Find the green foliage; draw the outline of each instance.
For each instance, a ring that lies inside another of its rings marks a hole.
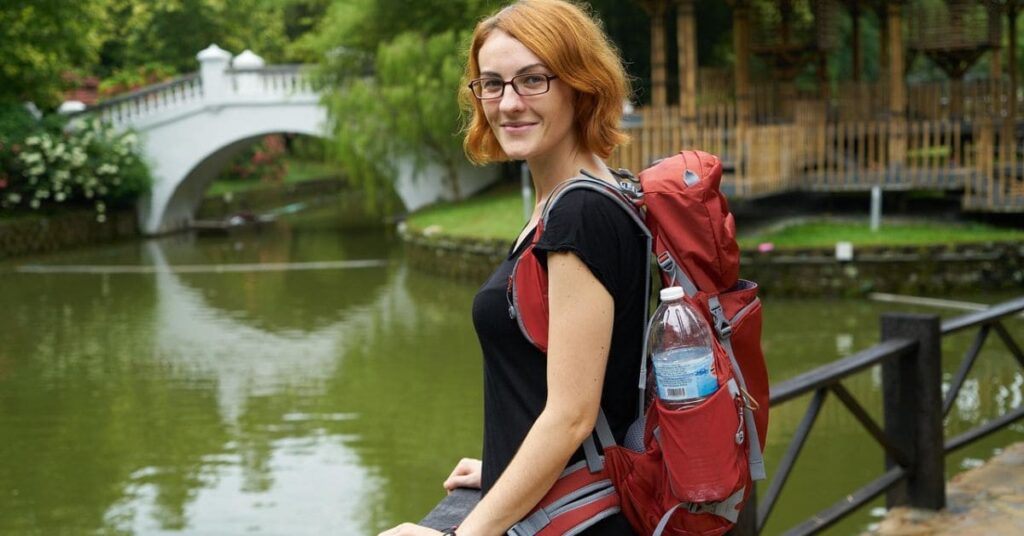
[[[459,109],[456,96],[461,81],[467,37],[478,19],[499,5],[495,0],[462,0],[446,2],[409,2],[401,0],[335,0],[317,32],[308,34],[295,45],[301,53],[321,58],[321,74],[329,89],[325,101],[332,121],[335,143],[331,153],[349,179],[365,188],[371,201],[379,198],[378,191],[391,185],[398,173],[396,166],[399,160],[411,159],[417,171],[427,164],[437,164],[443,169],[451,192],[456,197],[461,196],[457,171],[464,159],[461,148]]]
[[[131,205],[139,195],[147,191],[152,183],[149,170],[141,158],[137,135],[131,132],[117,133],[111,128],[94,120],[80,125],[71,133],[67,133],[57,126],[43,127],[25,137],[0,137],[0,208],[7,210],[36,210],[52,208],[60,205],[91,204],[97,213],[97,221],[104,221],[107,208]]]
[[[138,0],[105,0],[109,5],[107,25],[107,36],[102,49],[102,67],[107,74],[125,68],[154,63],[166,65],[178,72],[190,72],[197,68],[196,54],[212,42],[235,54],[249,48],[271,63],[284,62],[286,46],[284,8],[287,2],[280,0],[172,0],[157,2]]]
[[[430,163],[436,163],[444,169],[450,190],[456,198],[460,197],[458,167],[464,160],[461,147],[459,111],[456,94],[461,81],[463,61],[460,51],[467,34],[447,31],[430,37],[409,32],[380,45],[375,57],[373,78],[349,77],[325,100],[333,122],[336,141],[334,154],[348,177],[369,190],[369,199],[375,199],[377,186],[388,184],[397,176],[396,161],[411,157],[417,170]]]
[[[135,90],[145,86],[158,83],[174,77],[175,73],[174,69],[167,65],[155,62],[150,62],[141,66],[117,70],[110,76],[99,82],[98,92],[101,97],[110,97],[118,94]]]
[[[40,124],[22,104],[13,102],[0,102],[0,142],[4,142],[9,144],[12,140],[21,140],[27,137],[41,128]]]
[[[35,0],[31,2],[5,2],[0,12],[0,59],[0,102],[12,102],[33,101],[43,109],[59,104],[62,85],[61,75],[74,66],[95,63],[101,40],[101,22],[103,18],[103,2],[68,2],[56,0]]]

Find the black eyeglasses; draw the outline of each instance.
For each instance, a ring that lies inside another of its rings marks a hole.
[[[521,96],[533,96],[543,94],[550,90],[550,81],[558,76],[532,73],[515,76],[509,82],[496,77],[486,77],[475,79],[468,84],[476,98],[483,100],[496,99],[502,97],[506,86],[511,85],[516,93]]]

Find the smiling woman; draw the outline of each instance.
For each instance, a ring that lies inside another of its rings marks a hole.
[[[511,246],[505,259],[479,290],[473,302],[473,319],[484,362],[484,431],[482,460],[462,459],[443,485],[449,492],[459,487],[480,488],[483,498],[460,524],[443,533],[467,536],[504,534],[513,526],[517,534],[549,536],[571,534],[623,536],[634,532],[619,512],[615,494],[600,470],[585,471],[598,454],[584,452],[600,415],[607,418],[611,436],[620,444],[637,412],[636,386],[646,313],[647,242],[628,214],[605,194],[582,188],[566,190],[550,208],[546,201],[567,184],[584,174],[615,186],[616,178],[603,161],[626,137],[618,128],[629,87],[619,55],[595,19],[574,4],[559,0],[521,0],[510,5],[476,25],[460,98],[470,117],[463,146],[469,158],[477,164],[524,159],[530,170],[536,197],[532,217]],[[547,277],[549,328],[546,347],[535,345],[509,313],[508,283],[518,260],[533,256]],[[589,515],[553,522],[538,505],[572,505],[577,499],[581,506],[601,505]],[[405,523],[381,534],[391,536],[440,534],[435,530]],[[564,496],[574,477],[596,478],[595,485]]]

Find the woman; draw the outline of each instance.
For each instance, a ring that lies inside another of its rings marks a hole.
[[[545,354],[530,344],[509,314],[506,289],[513,266],[531,240],[549,194],[561,183],[579,176],[582,171],[615,185],[615,180],[602,159],[627,138],[619,129],[622,105],[630,90],[619,56],[597,23],[577,6],[560,0],[521,0],[477,24],[470,49],[462,100],[472,113],[465,140],[466,155],[476,163],[524,159],[531,171],[536,197],[534,213],[503,262],[475,296],[472,314],[484,357],[485,397],[483,461],[463,459],[443,485],[449,491],[458,487],[480,487],[484,497],[457,529],[457,536],[501,535],[532,510],[568,465],[584,458],[579,446],[592,433],[599,408],[603,408],[619,443],[636,413],[636,390],[646,302],[644,287],[646,264],[644,236],[622,209],[600,193],[579,189],[565,194],[549,214],[544,231],[530,253],[537,256],[548,272],[549,326],[548,350]],[[633,533],[624,517],[616,515],[599,522],[581,534],[623,536]],[[381,534],[389,536],[442,534],[431,529],[405,524]]]

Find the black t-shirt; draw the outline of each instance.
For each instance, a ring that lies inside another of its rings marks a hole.
[[[578,256],[614,298],[613,331],[601,402],[617,441],[621,443],[637,412],[637,385],[644,327],[646,319],[645,273],[647,269],[646,244],[643,233],[624,210],[603,194],[585,189],[567,191],[549,214],[544,232],[533,251],[544,266],[549,252],[569,251]],[[510,317],[507,286],[514,264],[529,242],[528,238],[512,251],[476,294],[473,304],[473,319],[484,357],[484,430],[482,490],[485,495],[513,458],[546,402],[546,356],[526,339],[514,318]],[[632,533],[624,519],[618,514],[584,532],[593,536],[604,534],[627,535]],[[570,464],[585,458],[580,448],[570,460]]]

